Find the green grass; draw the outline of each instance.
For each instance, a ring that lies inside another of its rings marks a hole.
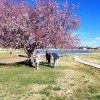
[[[80,56],[83,60],[97,64],[100,64],[100,53],[90,53],[92,54],[80,55]]]
[[[29,66],[20,65],[20,67],[17,67],[13,65],[14,66],[9,66],[5,67],[1,66],[0,71],[0,82],[6,84],[10,84],[8,83],[13,82],[17,84],[17,83],[21,85],[28,85],[30,82],[30,84],[32,83],[43,84],[56,82],[55,81],[57,74],[59,74],[59,69],[55,71],[56,70],[47,68],[45,70],[42,66],[41,70],[36,70],[33,68],[27,67]],[[7,81],[6,82],[6,83],[3,82]]]
[[[9,58],[16,57],[16,55],[22,54],[20,55],[24,55],[26,54],[22,51],[14,50],[12,50],[12,54],[10,54],[10,51],[0,51],[0,59]]]
[[[0,59],[8,58],[15,57],[15,55],[13,53],[12,55],[8,53],[0,53]]]
[[[52,68],[47,66],[44,61],[45,61],[45,59],[42,55],[42,58],[41,58],[43,62],[40,64],[40,68],[41,69],[37,70],[35,68],[22,64],[1,65],[0,66],[0,100],[33,100],[34,97],[34,100],[100,100],[100,70],[95,68],[84,65],[74,61],[73,59],[73,55],[61,55],[59,61],[59,67],[57,68]],[[89,57],[97,59],[96,58],[95,54],[89,54]],[[88,57],[88,54],[84,55],[80,55],[85,58],[85,56]]]
[[[58,91],[62,90],[61,89],[59,86],[55,86],[54,88],[53,86],[53,90]]]
[[[32,88],[32,85],[37,84],[41,85],[41,88],[43,84],[51,84],[55,83],[57,77],[60,76],[60,72],[59,68],[58,70],[55,70],[51,68],[52,69],[48,68],[45,68],[41,66],[42,68],[39,70],[34,69],[24,65],[20,65],[20,67],[17,67],[13,65],[14,66],[1,66],[0,71],[0,88],[1,88],[0,90],[2,90],[0,97],[2,97],[3,94],[5,98],[7,95],[11,95],[11,94],[15,96],[15,95],[19,95],[18,96],[27,94],[28,91],[30,91],[30,85]],[[18,99],[16,96],[16,100]],[[7,93],[10,92],[9,94]],[[35,86],[34,88],[36,88]]]

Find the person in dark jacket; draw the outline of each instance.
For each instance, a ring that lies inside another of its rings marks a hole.
[[[51,65],[51,53],[48,53],[48,65],[52,66]]]
[[[54,67],[58,67],[58,61],[59,57],[57,53],[52,53],[52,55],[54,59]]]
[[[48,53],[46,50],[46,62],[49,64],[47,65],[51,65],[51,53]]]
[[[46,50],[45,58],[46,56],[46,62],[48,62],[48,56],[49,54]]]

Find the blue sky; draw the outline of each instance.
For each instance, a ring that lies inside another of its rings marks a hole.
[[[79,16],[80,20],[80,27],[75,33],[75,34],[79,34],[81,41],[81,46],[89,46],[96,47],[100,46],[100,0],[55,0],[58,1],[63,2],[65,1],[72,2],[76,4],[77,3],[79,3],[79,7],[75,13],[76,14]],[[31,1],[32,1],[33,0],[28,0]],[[33,2],[29,2],[31,3]]]
[[[78,15],[80,19],[80,26],[79,31],[78,29],[75,33],[79,34],[81,41],[81,45],[84,46],[90,46],[95,47],[100,46],[100,0],[69,0],[67,1],[71,1],[75,3],[79,2],[79,7],[77,11],[76,12]]]

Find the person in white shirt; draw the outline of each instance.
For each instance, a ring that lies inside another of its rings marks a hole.
[[[34,64],[36,69],[40,69],[39,66],[39,64],[41,61],[39,53],[39,52],[38,50],[34,56]]]

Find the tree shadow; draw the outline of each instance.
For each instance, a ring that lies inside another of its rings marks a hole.
[[[6,64],[8,63],[0,63],[0,66],[13,66],[18,67],[22,67],[22,65],[29,66],[29,67],[33,67],[30,60],[26,60],[24,61],[12,63]]]
[[[8,66],[21,67],[24,65],[30,67],[35,67],[33,66],[32,65],[31,60],[29,58],[28,60],[20,61],[21,62],[9,63],[0,63],[0,66]],[[53,68],[54,67],[50,65],[46,62],[40,62],[39,66],[40,65],[41,66]],[[21,56],[23,57],[22,54]]]
[[[46,62],[40,62],[40,65],[47,67],[54,68],[54,67],[50,65]]]
[[[19,57],[23,57],[28,58],[28,56],[26,55],[18,55]]]
[[[7,65],[11,66],[14,66],[21,67],[21,65],[23,65],[27,66],[32,67],[31,60],[29,59],[26,60],[17,62],[11,63],[1,63],[0,61],[0,66],[9,66]],[[28,58],[27,55],[17,55],[20,57]]]
[[[19,62],[14,63],[17,65],[23,65],[31,67],[33,67],[30,59],[28,60],[23,61]]]

